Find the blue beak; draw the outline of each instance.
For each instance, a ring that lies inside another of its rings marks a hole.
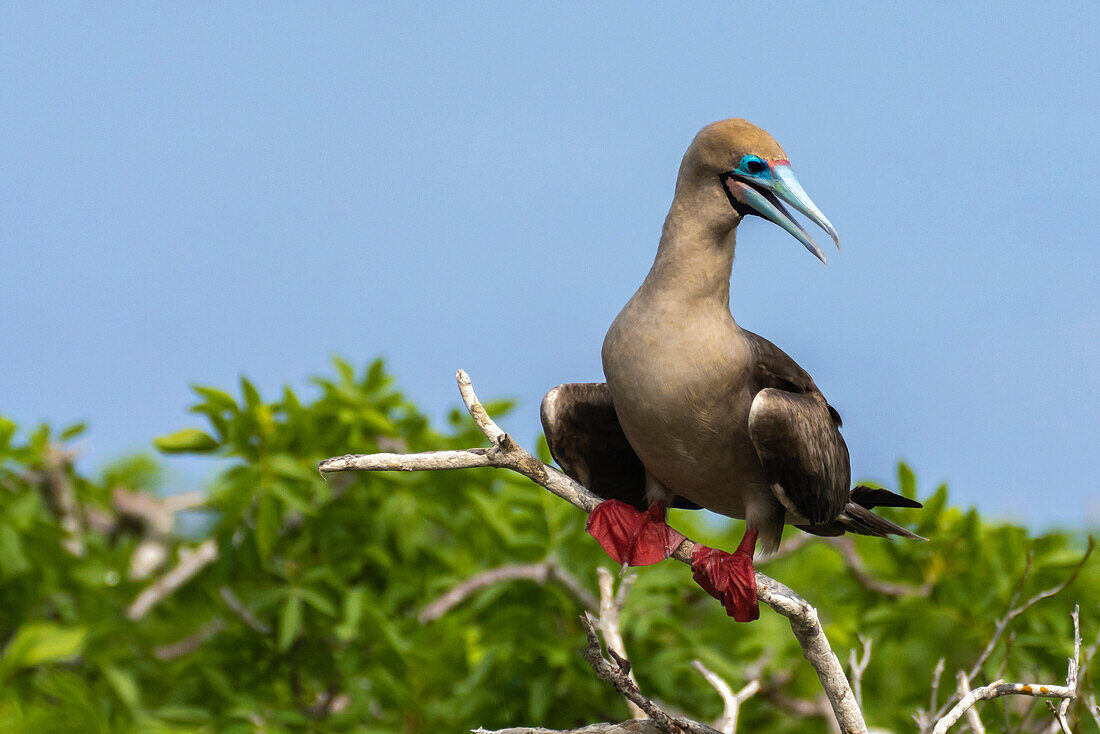
[[[788,160],[769,161],[767,170],[757,174],[735,171],[725,176],[724,181],[730,196],[781,227],[801,242],[808,250],[826,264],[826,259],[822,250],[784,206],[784,202],[807,217],[830,235],[839,250],[839,240],[837,231],[804,190],[792,172]]]

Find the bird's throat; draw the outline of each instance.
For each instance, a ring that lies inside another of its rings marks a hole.
[[[699,216],[699,210],[680,201],[678,196],[666,219],[656,257],[643,287],[655,296],[672,296],[690,301],[718,305],[728,309],[730,281],[735,248],[735,227],[729,218],[718,220]]]

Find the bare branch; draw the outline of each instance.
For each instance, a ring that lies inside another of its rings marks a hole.
[[[85,552],[83,523],[79,514],[79,509],[69,473],[74,457],[73,453],[52,444],[46,447],[44,468],[39,472],[33,472],[29,478],[39,484],[50,507],[59,518],[59,522],[66,535],[62,543],[63,548],[73,556],[83,556]]]
[[[1096,546],[1095,538],[1089,536],[1087,549],[1068,577],[1062,582],[1051,588],[1041,591],[1020,604],[1016,604],[1032,568],[1034,554],[1029,550],[1024,569],[1009,602],[1009,611],[996,622],[993,635],[973,666],[965,673],[968,684],[974,680],[996,648],[1008,627],[1014,619],[1038,602],[1056,595],[1073,583],[1092,554]],[[925,723],[941,719],[952,705],[960,700],[958,694],[951,695],[939,709],[935,709],[935,691],[933,691],[933,713],[930,718],[925,719]],[[922,731],[927,728],[923,725]]]
[[[1073,614],[1074,626],[1074,656],[1068,662],[1067,685],[1007,683],[1002,679],[988,685],[977,688],[962,696],[956,705],[942,718],[938,721],[933,729],[931,734],[943,734],[979,701],[992,699],[1007,695],[1022,695],[1038,697],[1063,699],[1055,710],[1058,723],[1065,734],[1071,734],[1065,715],[1069,702],[1077,696],[1076,689],[1079,671],[1080,639],[1077,608]],[[960,671],[959,676],[960,688],[969,684],[970,676]]]
[[[662,730],[653,720],[649,719],[630,720],[619,723],[597,723],[578,728],[562,731],[536,727],[517,727],[498,730],[488,730],[481,728],[473,730],[473,734],[661,734]]]
[[[492,445],[488,448],[403,455],[397,454],[347,455],[322,461],[318,466],[322,474],[352,470],[398,470],[405,471],[486,466],[509,469],[525,476],[549,491],[588,513],[602,502],[600,498],[561,472],[543,463],[517,444],[492,421],[475,395],[468,375],[460,370],[457,375],[458,385],[468,411]],[[865,734],[866,725],[839,660],[829,645],[818,619],[817,610],[798,594],[779,582],[758,572],[756,576],[758,599],[789,620],[792,630],[817,673],[841,730],[850,734]],[[689,565],[695,542],[685,539],[671,556]]]
[[[495,445],[499,445],[507,438],[507,434],[498,426],[488,414],[477,397],[473,389],[471,380],[466,372],[460,369],[455,375],[460,393],[467,410],[484,435]]]
[[[610,684],[629,701],[633,703],[652,719],[664,734],[679,734],[684,731],[693,734],[721,734],[709,727],[688,719],[672,717],[642,693],[629,675],[630,667],[628,662],[609,649],[608,654],[616,660],[614,664],[603,655],[595,629],[595,622],[589,613],[585,613],[581,618],[589,642],[583,656],[599,678]]]
[[[1040,592],[1018,606],[1011,606],[1019,596],[1019,590],[1015,593],[1008,613],[997,622],[994,634],[977,661],[967,674],[968,680],[973,680],[994,650],[1000,638],[1011,621],[1035,604],[1042,600],[1056,595],[1070,585],[1077,577],[1097,545],[1095,541],[1090,535],[1086,551],[1070,575],[1061,583],[1051,588]],[[1029,554],[1029,562],[1020,582],[1021,587],[1030,569],[1031,554]]]
[[[1079,620],[1079,605],[1075,605],[1072,615],[1074,630],[1074,655],[1068,660],[1067,687],[1072,693],[1071,697],[1063,698],[1057,708],[1056,718],[1064,733],[1071,734],[1067,718],[1068,709],[1072,699],[1077,697],[1079,689],[1078,685],[1079,681],[1081,642]]]
[[[206,500],[202,493],[195,491],[162,498],[149,492],[128,490],[122,487],[117,487],[112,491],[111,502],[112,508],[121,516],[133,519],[145,533],[158,536],[166,536],[171,533],[175,514],[181,510],[190,509],[205,504]]]
[[[176,566],[159,579],[139,593],[127,610],[127,617],[132,620],[141,619],[147,612],[196,575],[218,557],[218,548],[215,540],[209,539],[191,551],[181,548],[179,561]]]
[[[705,666],[700,661],[696,660],[691,664],[716,690],[724,702],[724,710],[722,716],[713,727],[725,734],[735,734],[739,715],[739,709],[742,703],[760,690],[761,686],[760,681],[755,678],[735,693],[725,680]]]
[[[623,577],[616,594],[614,587],[614,576],[606,568],[600,567],[598,573],[600,593],[599,610],[599,627],[603,634],[608,653],[620,661],[628,661],[621,634],[619,618],[626,596],[636,580],[638,574],[630,573]],[[632,718],[642,718],[646,716],[645,711],[628,699],[628,703]],[[637,682],[629,668],[627,674],[636,688]]]
[[[219,618],[215,618],[196,632],[173,643],[154,648],[153,653],[157,659],[166,661],[180,657],[193,651],[225,627],[224,621]]]
[[[1002,680],[998,680],[991,684],[974,689],[951,709],[948,714],[937,723],[933,730],[933,734],[944,734],[965,712],[979,701],[992,699],[1007,695],[1021,695],[1050,698],[1072,698],[1072,690],[1064,686],[1016,683],[1006,683]]]
[[[965,713],[969,725],[974,734],[985,734],[985,728],[975,708],[971,707]],[[972,692],[965,671],[959,670],[957,673],[957,690],[960,700],[964,699]]]
[[[858,639],[860,640],[862,647],[862,654],[858,659],[854,649],[850,651],[849,664],[851,672],[852,682],[857,705],[862,709],[862,678],[870,662],[873,640],[859,635]]]
[[[494,584],[516,580],[529,580],[542,585],[552,582],[556,582],[566,589],[586,608],[594,610],[599,608],[599,601],[579,583],[575,577],[554,561],[549,560],[540,563],[520,565],[507,565],[488,570],[472,577],[457,585],[426,606],[419,615],[419,621],[424,624],[437,620],[454,607],[481,589]]]
[[[938,690],[942,674],[945,669],[945,658],[941,657],[938,662],[933,671],[933,677],[931,691],[930,707],[929,711],[937,711],[938,701]]]
[[[219,594],[226,605],[244,624],[257,633],[264,635],[271,634],[271,627],[256,617],[253,613],[228,585],[222,585],[219,590]]]
[[[835,538],[831,538],[827,544],[839,552],[852,576],[862,585],[873,592],[887,596],[902,597],[914,596],[920,598],[926,598],[931,594],[934,584],[933,579],[927,579],[920,586],[884,581],[876,578],[869,573],[863,560],[858,553],[853,539],[848,536],[842,536]]]
[[[1100,729],[1100,705],[1098,705],[1094,694],[1090,693],[1087,698],[1087,705],[1088,709],[1099,729]]]

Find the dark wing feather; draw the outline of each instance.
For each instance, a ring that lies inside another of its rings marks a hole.
[[[849,499],[850,471],[848,450],[821,394],[797,394],[774,388],[765,388],[754,397],[749,419],[749,434],[770,483],[782,489],[776,494],[789,510],[806,519],[810,525],[822,525],[835,519],[844,509]]]
[[[756,392],[749,419],[749,433],[770,482],[782,488],[781,502],[810,522],[798,528],[819,535],[839,535],[847,532],[884,537],[890,535],[919,538],[908,530],[873,513],[872,508],[879,506],[920,508],[920,503],[885,490],[860,486],[849,491],[850,473],[849,454],[839,430],[842,423],[839,413],[827,403],[809,375],[789,356],[769,341],[751,332],[745,333],[755,353],[754,388]]]
[[[907,498],[885,489],[868,487],[861,485],[852,489],[850,501],[867,509],[871,509],[875,507],[895,507],[919,509],[923,507],[922,503],[912,499]]]
[[[617,418],[607,386],[603,383],[575,383],[556,386],[543,398],[541,409],[541,420],[551,454],[566,474],[602,498],[620,500],[641,509],[646,508],[645,471],[643,465],[625,437]],[[677,497],[672,507],[699,510],[699,506]]]
[[[754,399],[749,418],[749,433],[770,483],[780,486],[785,497],[779,499],[791,510],[816,525],[831,521],[839,515],[849,498],[850,467],[848,451],[839,431],[840,416],[825,400],[809,374],[784,352],[769,341],[751,332],[745,332],[755,356],[753,380]]]

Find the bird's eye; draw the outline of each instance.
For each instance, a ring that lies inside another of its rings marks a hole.
[[[748,156],[744,159],[743,159],[741,164],[745,171],[751,174],[759,174],[764,172],[767,168],[766,162],[755,156]]]

